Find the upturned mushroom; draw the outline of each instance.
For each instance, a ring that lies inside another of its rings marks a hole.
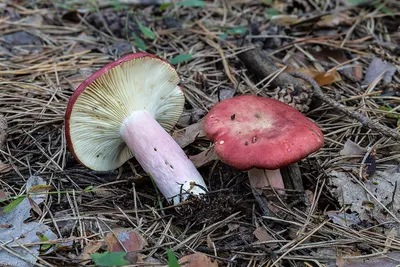
[[[117,168],[134,156],[146,173],[152,177],[159,190],[167,200],[177,204],[181,201],[181,197],[185,198],[191,195],[200,195],[207,191],[206,185],[201,175],[181,148],[168,133],[174,126],[182,114],[184,103],[184,93],[179,85],[180,80],[176,70],[166,61],[154,55],[146,53],[133,53],[125,56],[114,62],[110,63],[94,73],[79,86],[70,98],[65,115],[65,130],[67,142],[69,149],[77,161],[89,168],[98,171],[105,171]]]
[[[285,186],[280,172],[280,168],[297,162],[322,147],[324,138],[320,128],[300,112],[288,105],[279,101],[251,95],[243,95],[224,100],[214,105],[204,119],[204,132],[214,143],[214,150],[221,160],[227,164],[240,170],[249,170],[250,184],[260,192],[260,188],[267,186],[275,187],[281,194]]]

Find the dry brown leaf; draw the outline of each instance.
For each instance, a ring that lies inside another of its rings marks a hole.
[[[163,263],[161,261],[155,258],[151,257],[147,257],[146,255],[139,253],[137,253],[137,263],[139,267],[148,267],[159,266]],[[140,263],[144,263],[145,264],[140,264]]]
[[[260,242],[271,241],[275,240],[275,238],[267,232],[265,228],[263,227],[257,227],[253,233],[255,236]],[[266,243],[265,245],[272,249],[276,248],[279,245],[276,243]]]
[[[204,254],[199,252],[195,252],[197,253],[187,255],[178,260],[181,267],[217,267],[219,266],[216,260],[213,260]]]
[[[261,226],[257,228],[256,228],[254,232],[253,233],[258,240],[262,242],[266,241],[275,240],[265,229],[265,228]]]
[[[400,253],[398,252],[390,252],[390,253],[382,255],[381,257],[371,256],[370,258],[366,258],[365,255],[361,258],[357,259],[356,258],[350,259],[343,259],[342,257],[338,257],[336,261],[336,265],[339,267],[394,267],[399,265],[400,257]],[[359,256],[360,254],[359,252],[355,252],[350,254],[350,256]]]
[[[80,255],[78,257],[79,260],[83,260],[79,263],[85,265],[91,262],[91,254],[95,253],[96,252],[101,248],[102,244],[102,242],[100,241],[90,241],[84,248],[84,249]]]
[[[190,156],[189,158],[197,168],[202,166],[212,161],[214,161],[218,159],[218,157],[216,153],[214,152],[213,148],[210,148],[210,149],[203,151],[200,153],[196,155]]]
[[[37,203],[28,195],[27,198],[32,209],[33,210],[39,215],[41,216],[43,214],[42,211]]]
[[[288,26],[299,22],[300,20],[297,16],[293,15],[276,15],[271,17],[271,22],[274,22],[280,25],[284,26]]]
[[[129,228],[120,228],[118,229],[114,229],[113,232],[109,232],[105,238],[105,241],[107,245],[107,250],[110,252],[118,252],[123,251],[128,252],[132,252],[143,249],[147,244],[146,240],[137,232]]]
[[[339,154],[348,156],[349,155],[362,155],[366,153],[367,151],[367,149],[363,148],[349,139],[345,142],[345,143],[342,150],[340,150]]]
[[[338,13],[336,14],[327,15],[323,17],[322,17],[320,21],[317,22],[316,26],[319,27],[336,27],[340,25],[349,25],[353,23],[355,19],[355,18],[350,17],[346,14],[342,13]]]
[[[319,86],[327,85],[341,80],[341,76],[340,75],[336,70],[332,70],[327,72],[321,72],[313,68],[299,68],[295,69],[291,68],[288,68],[284,71],[288,72],[295,71],[295,72],[299,72],[313,79],[317,82]]]
[[[207,246],[209,249],[213,249],[214,247],[214,243],[211,238],[210,235],[207,235]]]
[[[183,129],[174,132],[172,136],[173,138],[182,148],[194,142],[197,137],[201,137],[205,136],[203,130],[202,124],[201,122],[197,122],[197,123],[191,125]]]
[[[0,201],[6,199],[9,195],[9,194],[1,190],[0,191]]]
[[[341,80],[341,78],[339,74],[336,70],[331,70],[333,71],[323,72],[322,72],[315,76],[314,79],[318,84],[320,86],[328,85],[332,83],[337,82]]]
[[[373,83],[381,74],[382,76],[381,78],[384,83],[390,83],[394,74],[396,71],[396,67],[392,64],[388,62],[385,62],[381,59],[377,57],[374,57],[367,69],[363,82],[364,85],[369,85]]]
[[[363,77],[363,69],[361,64],[356,64],[355,66],[354,64],[353,70],[353,74],[354,78],[356,78],[359,82]]]

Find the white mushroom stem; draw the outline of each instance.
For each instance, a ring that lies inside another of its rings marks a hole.
[[[262,193],[262,188],[269,187],[273,187],[278,193],[283,194],[284,192],[285,191],[281,190],[278,189],[283,189],[285,188],[281,174],[280,169],[272,170],[253,168],[248,171],[248,175],[250,184],[259,194]]]
[[[168,201],[173,200],[174,206],[181,201],[180,197],[187,198],[189,192],[194,195],[199,195],[207,190],[204,180],[193,164],[181,148],[159,123],[155,120],[151,114],[146,111],[136,111],[124,121],[120,131],[121,136],[134,155],[136,159],[142,167],[153,179],[159,190]]]

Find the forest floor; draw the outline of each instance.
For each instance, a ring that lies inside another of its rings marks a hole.
[[[200,0],[42,1],[2,1],[0,5],[0,199],[0,266],[177,266],[174,257],[184,266],[393,266],[400,264],[400,147],[399,143],[400,109],[400,4],[397,0],[378,1],[348,0],[259,0]],[[175,207],[168,204],[134,158],[116,170],[101,172],[90,170],[77,162],[66,145],[64,118],[68,101],[79,84],[101,67],[125,55],[143,50],[169,61],[178,71],[186,100],[183,114],[171,134],[192,160],[204,178],[210,192],[202,200],[190,199]],[[293,166],[300,177],[285,177],[285,181],[297,179],[282,196],[265,187],[261,195],[252,190],[246,171],[237,170],[225,164],[214,155],[212,143],[202,132],[201,123],[208,111],[219,101],[243,94],[251,94],[279,100],[296,108],[320,127],[325,137],[324,146]],[[316,81],[322,90],[315,91],[308,80],[296,78],[296,82],[304,84],[301,88],[284,82],[293,79],[290,72],[299,72]]]

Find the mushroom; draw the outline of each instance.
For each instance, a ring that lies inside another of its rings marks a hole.
[[[65,130],[68,147],[77,161],[89,168],[98,171],[108,171],[119,167],[134,156],[144,170],[151,176],[161,193],[176,205],[181,201],[181,196],[200,195],[207,190],[204,180],[195,167],[181,148],[168,133],[175,125],[182,113],[185,99],[182,89],[178,85],[180,79],[175,69],[166,61],[154,55],[146,53],[134,53],[125,56],[114,62],[108,64],[87,78],[76,90],[71,97],[68,104],[65,117]]]
[[[294,108],[279,101],[251,95],[242,95],[221,101],[214,106],[205,117],[203,126],[205,134],[214,142],[214,151],[222,161],[231,166],[241,170],[247,170],[251,185],[260,193],[260,188],[267,186],[277,188],[280,193],[285,188],[280,171],[280,168],[296,162],[322,147],[324,140],[323,134],[318,126]]]

